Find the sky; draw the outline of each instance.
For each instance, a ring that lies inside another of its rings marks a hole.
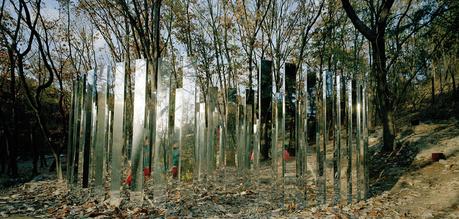
[[[110,64],[110,58],[109,53],[108,46],[104,39],[103,38],[97,30],[94,30],[94,36],[96,40],[95,39],[94,45],[94,49],[98,58],[98,60],[100,60],[106,64]],[[42,0],[43,4],[41,9],[44,16],[46,18],[50,20],[54,20],[59,19],[59,5],[58,1],[54,0]],[[77,17],[73,16],[71,16],[71,23],[73,24],[77,23],[79,25],[83,25],[87,22],[81,20]],[[74,0],[71,4],[75,4]],[[102,64],[104,63],[99,63]]]

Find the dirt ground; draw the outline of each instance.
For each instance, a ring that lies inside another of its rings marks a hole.
[[[95,198],[89,195],[91,191],[78,189],[70,192],[64,183],[59,182],[51,175],[44,175],[26,183],[0,191],[0,217],[13,218],[87,217],[108,218],[167,217],[174,218],[178,216],[183,217],[263,218],[267,217],[306,218],[459,218],[459,122],[453,118],[449,120],[432,122],[426,121],[416,125],[407,125],[400,132],[398,139],[398,150],[389,155],[379,153],[381,131],[377,129],[370,137],[370,199],[351,204],[327,205],[316,206],[313,177],[306,182],[308,201],[302,206],[294,201],[295,197],[299,192],[286,180],[285,193],[282,193],[281,184],[277,184],[268,176],[270,169],[268,164],[264,164],[259,172],[238,174],[236,170],[230,168],[207,180],[200,184],[184,183],[179,184],[171,183],[167,185],[167,191],[163,188],[156,188],[147,180],[144,203],[140,205],[127,201],[129,195],[126,191],[121,195],[125,198],[118,207],[111,206],[109,200],[104,201],[104,197]],[[445,154],[446,159],[435,163],[430,159],[433,152],[440,152]],[[327,197],[331,197],[333,190],[327,187]],[[164,194],[164,198],[153,198]],[[293,161],[286,165],[294,165]]]

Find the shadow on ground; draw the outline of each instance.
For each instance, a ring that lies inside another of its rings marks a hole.
[[[426,125],[434,127],[430,130],[420,133],[415,133],[413,130],[417,127],[415,126],[408,127],[405,131],[401,133],[400,140],[397,144],[397,149],[391,153],[382,153],[381,150],[382,145],[380,144],[369,148],[370,162],[370,197],[378,196],[385,191],[388,191],[392,189],[398,181],[402,175],[422,169],[434,163],[429,154],[421,159],[416,159],[419,153],[435,147],[433,150],[440,150],[437,152],[444,152],[441,150],[447,148],[438,148],[438,144],[445,140],[451,139],[459,136],[459,124],[453,120],[432,122]],[[446,158],[456,156],[459,152],[457,149],[444,154]]]

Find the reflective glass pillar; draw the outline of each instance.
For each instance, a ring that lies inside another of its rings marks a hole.
[[[245,115],[246,113],[245,122],[245,145],[244,152],[245,156],[244,157],[244,169],[249,170],[250,168],[251,162],[250,160],[252,156],[253,148],[253,140],[254,134],[253,136],[254,114],[253,110],[254,108],[254,91],[251,89],[246,89],[245,92],[246,96],[245,103],[246,104],[245,109]]]
[[[75,151],[74,163],[75,163],[73,171],[73,181],[74,185],[82,184],[81,183],[82,176],[83,170],[83,162],[85,138],[85,122],[86,118],[85,113],[85,99],[87,94],[86,89],[87,91],[87,74],[83,75],[83,76],[81,91],[81,97],[79,107],[79,114],[80,119],[79,132],[79,143],[78,147]]]
[[[347,152],[346,156],[347,162],[347,168],[346,172],[347,184],[347,200],[348,204],[352,203],[353,195],[353,180],[352,176],[353,150],[352,151],[353,145],[353,132],[352,127],[353,129],[352,118],[353,113],[352,106],[352,81],[351,77],[347,77],[346,90],[347,98],[346,102],[347,120],[347,146],[346,144]]]
[[[184,93],[182,88],[177,88],[175,96],[176,99],[175,104],[175,108],[174,113],[175,111],[174,133],[174,137],[172,145],[172,167],[171,165],[172,178],[180,181],[182,161],[182,151],[184,151],[182,135],[184,113],[183,106],[184,108],[183,97]]]
[[[364,179],[364,192],[363,196],[365,200],[369,198],[369,167],[368,146],[368,102],[367,83],[367,79],[366,79],[362,82],[364,83],[363,88],[362,94],[363,98],[362,100],[363,118],[363,155],[362,160],[363,158]],[[368,78],[368,75],[365,77]]]
[[[156,106],[156,136],[153,148],[153,180],[154,202],[159,203],[164,203],[166,194],[166,176],[169,171],[168,162],[169,157],[167,152],[171,148],[168,129],[169,125],[170,85],[170,77],[171,73],[169,64],[166,60],[162,59],[160,63],[157,77]]]
[[[356,95],[356,142],[355,146],[356,158],[355,164],[356,172],[356,197],[357,201],[361,200],[362,182],[362,168],[361,161],[362,151],[361,124],[362,126],[361,119],[361,111],[362,113],[361,106],[361,85],[360,80],[357,79],[356,82],[356,91],[355,89]]]
[[[274,100],[275,100],[273,113],[275,114],[275,124],[273,132],[275,132],[273,135],[272,161],[273,175],[274,184],[277,195],[280,195],[281,203],[281,207],[283,207],[284,201],[284,182],[285,166],[286,156],[284,152],[284,143],[285,137],[284,133],[285,128],[284,123],[285,114],[284,107],[284,97],[283,93],[276,93]]]
[[[198,124],[197,125],[197,137],[198,141],[197,142],[197,149],[198,157],[197,155],[198,169],[198,181],[201,182],[205,180],[206,179],[207,169],[207,157],[206,146],[205,142],[206,142],[205,136],[206,138],[205,109],[205,103],[199,103],[199,109],[197,117]]]
[[[95,191],[97,196],[102,196],[104,189],[104,169],[105,171],[104,164],[106,149],[105,151],[107,132],[107,120],[108,122],[107,114],[108,116],[107,107],[107,84],[109,67],[106,67],[97,73],[96,83],[97,85],[97,119],[96,132],[95,155]]]
[[[327,110],[326,104],[327,102],[327,71],[321,72],[323,73],[317,72],[316,91],[316,104],[317,108],[316,121],[316,173],[317,181],[316,179],[317,195],[317,204],[320,205],[325,204],[326,200],[326,149],[326,145],[328,141],[327,128],[327,116],[326,118]]]
[[[78,100],[78,136],[78,142],[76,145],[75,151],[74,160],[73,177],[72,175],[74,185],[76,185],[81,182],[82,171],[83,167],[83,149],[85,138],[85,134],[84,130],[85,124],[85,111],[84,107],[85,97],[87,95],[86,91],[87,83],[87,77],[85,74],[80,82],[80,96]]]
[[[217,110],[216,103],[217,105],[217,101],[218,87],[209,87],[208,89],[207,104],[206,102],[207,110],[206,108],[207,116],[207,156],[206,154],[207,159],[207,163],[208,167],[207,168],[209,176],[213,175],[213,173],[216,167],[216,158],[217,132],[217,128],[218,122],[214,115]]]
[[[135,71],[134,98],[133,131],[133,135],[131,157],[131,171],[130,175],[132,176],[131,193],[131,201],[141,204],[143,201],[143,183],[144,179],[143,174],[143,160],[144,138],[145,112],[145,105],[146,79],[146,61],[142,59],[135,60]]]
[[[67,154],[67,169],[66,167],[67,173],[66,171],[67,179],[67,184],[70,185],[73,181],[72,177],[73,165],[73,140],[76,130],[74,130],[74,122],[75,112],[77,108],[75,103],[77,99],[77,89],[78,89],[76,80],[75,82],[74,80],[72,84],[71,106],[71,107],[69,111],[68,132]]]
[[[183,66],[183,83],[182,96],[180,101],[181,103],[181,112],[182,116],[181,123],[181,132],[182,140],[180,152],[180,172],[179,176],[181,181],[185,181],[189,182],[193,180],[193,174],[198,170],[194,167],[195,161],[194,157],[196,155],[194,151],[195,145],[196,130],[195,119],[196,112],[195,93],[197,85],[195,82],[196,79],[194,70],[188,59],[184,59]]]
[[[124,129],[123,131],[124,123],[124,102],[125,98],[124,94],[125,90],[125,63],[116,63],[114,75],[114,86],[113,90],[114,100],[114,107],[113,130],[113,138],[111,150],[112,157],[111,158],[111,178],[110,195],[112,199],[115,203],[115,205],[119,205],[120,201],[121,180],[122,176],[122,151],[124,144]]]
[[[225,165],[229,167],[236,167],[236,151],[238,143],[237,141],[238,137],[237,132],[238,117],[237,96],[237,88],[228,88],[228,108],[227,125],[226,148],[226,152]]]
[[[272,139],[275,139],[272,137],[273,116],[273,109],[272,105],[274,92],[273,91],[274,87],[272,66],[273,68],[273,62],[268,60],[261,60],[260,67],[260,87],[259,91],[260,95],[260,106],[259,110],[260,118],[260,149],[261,159],[265,160],[269,159],[272,146]]]
[[[93,136],[94,131],[94,127],[95,121],[94,122],[95,114],[94,108],[95,94],[95,72],[96,71],[92,70],[87,73],[87,80],[86,93],[84,99],[84,134],[83,155],[83,159],[82,184],[83,188],[88,188],[89,186],[91,174],[91,166],[92,162],[91,161],[93,150],[94,134]]]
[[[334,192],[334,198],[333,203],[338,204],[341,199],[341,142],[341,75],[336,73],[335,88],[335,101],[334,105],[335,109],[335,119],[334,154],[333,160]]]
[[[241,176],[245,176],[246,162],[245,164],[246,158],[245,159],[246,153],[246,106],[245,95],[241,92],[237,99],[238,109],[238,122],[237,131],[238,135],[237,137],[238,141],[237,150],[237,156],[238,172]]]
[[[300,208],[307,207],[308,203],[307,185],[308,171],[308,142],[308,113],[309,107],[308,94],[308,88],[307,65],[304,64],[301,69],[299,76],[299,86],[298,91],[300,95],[299,99],[298,108],[298,125],[297,123],[298,149],[297,161],[298,165],[297,169],[298,181],[298,189],[300,193],[298,199],[299,205],[300,203]]]

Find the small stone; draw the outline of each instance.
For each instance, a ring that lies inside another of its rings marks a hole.
[[[279,216],[282,209],[278,208],[280,209],[276,209],[271,212],[272,214],[272,216]]]
[[[12,211],[16,208],[14,206],[8,205],[7,204],[6,209],[10,212]]]
[[[226,210],[222,205],[218,205],[216,206],[220,212],[226,212]]]
[[[431,211],[426,211],[422,214],[422,218],[428,219],[433,218],[434,218],[434,217]]]
[[[9,217],[7,216],[9,215],[5,212],[0,212],[0,217],[5,218]]]

